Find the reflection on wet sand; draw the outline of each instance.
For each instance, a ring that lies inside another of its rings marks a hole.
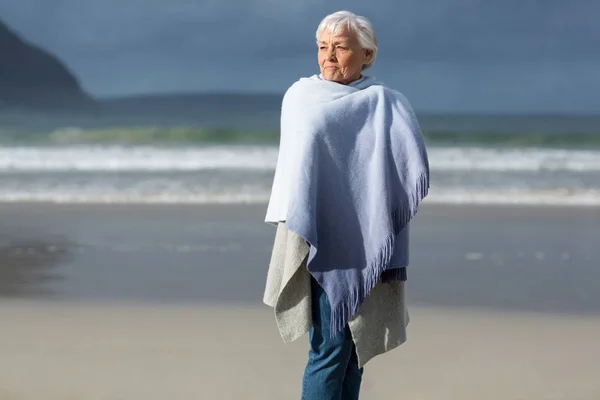
[[[59,239],[33,238],[12,238],[3,240],[0,235],[0,297],[44,297],[53,295],[52,291],[45,283],[63,278],[55,271],[55,267],[68,260],[70,256],[68,243],[64,240]]]

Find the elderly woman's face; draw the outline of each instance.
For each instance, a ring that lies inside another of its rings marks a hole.
[[[335,36],[326,30],[322,31],[318,40],[318,60],[321,72],[324,79],[341,83],[346,84],[350,83],[360,78],[363,65],[367,63],[371,55],[371,51],[361,48],[357,36],[352,32],[345,29]]]

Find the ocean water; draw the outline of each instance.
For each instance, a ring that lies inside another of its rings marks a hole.
[[[206,112],[195,115],[190,111],[178,116],[176,112],[162,116],[146,111],[119,109],[120,114],[51,117],[16,113],[0,115],[0,202],[10,202],[179,203],[255,203],[268,201],[278,152],[277,109],[254,104],[261,111],[260,118],[240,105],[242,112],[235,115],[217,115],[215,109],[208,124]],[[600,118],[569,116],[446,116],[419,117],[427,141],[431,168],[431,190],[426,202],[452,203],[544,204],[600,205]],[[159,101],[158,111],[165,109]]]
[[[174,147],[98,145],[78,145],[74,146],[19,146],[0,147],[0,201],[102,202],[230,203],[264,202],[268,200],[278,149],[273,145],[218,145]],[[537,148],[431,147],[429,151],[432,185],[428,202],[462,203],[570,204],[600,205],[600,150]]]

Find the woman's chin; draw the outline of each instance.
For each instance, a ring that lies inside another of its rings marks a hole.
[[[342,78],[335,71],[329,70],[325,70],[321,73],[324,79],[330,81],[340,81]]]

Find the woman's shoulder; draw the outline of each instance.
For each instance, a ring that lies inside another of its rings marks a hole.
[[[410,106],[410,103],[405,95],[400,91],[385,84],[385,83],[377,81],[373,83],[371,87],[382,92],[386,97],[400,101]]]
[[[379,91],[382,96],[388,101],[399,104],[409,113],[414,113],[410,102],[406,96],[400,91],[396,89],[390,87],[381,82],[377,82],[370,87],[374,90]]]
[[[414,110],[409,100],[403,93],[396,89],[391,88],[385,85],[381,85],[380,89],[385,97],[384,98],[391,103],[395,104],[396,106],[404,117],[406,121],[410,124],[412,128],[420,130],[415,111]]]
[[[306,77],[302,77],[293,82],[286,90],[284,93],[283,99],[284,99],[288,98],[296,93],[307,85],[315,81],[315,80],[319,80],[317,75],[312,75],[314,76]]]

